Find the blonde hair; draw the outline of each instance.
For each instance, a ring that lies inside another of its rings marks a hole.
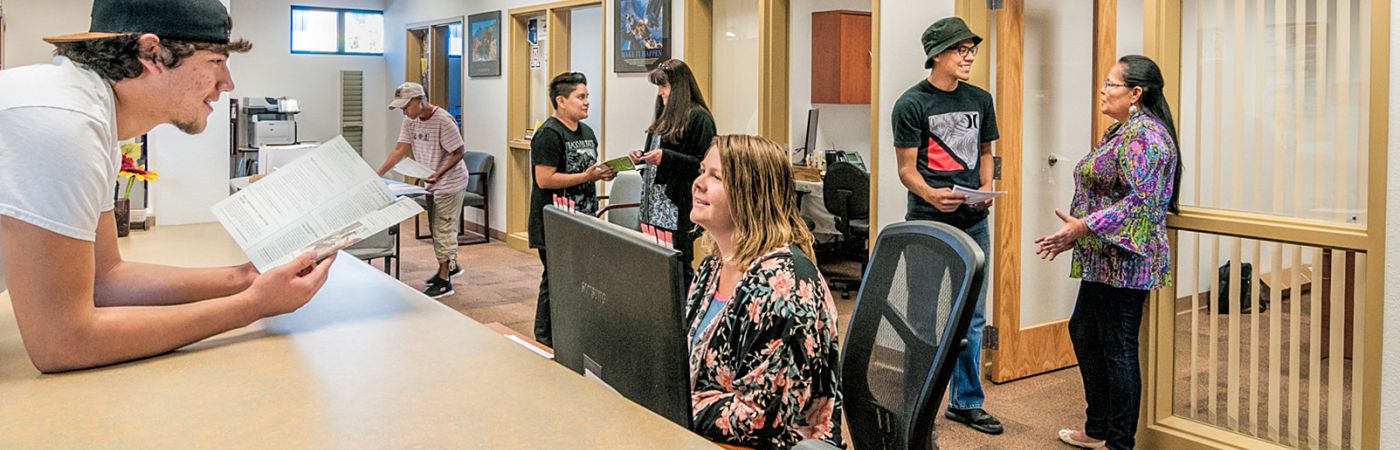
[[[712,237],[707,233],[701,237],[700,244],[707,253],[721,256],[725,260],[746,267],[759,257],[777,248],[795,244],[815,263],[812,235],[799,215],[793,174],[786,152],[777,144],[763,137],[744,135],[722,135],[714,138],[710,151],[718,153],[723,176],[722,181],[730,206],[734,227],[734,255],[721,255]]]

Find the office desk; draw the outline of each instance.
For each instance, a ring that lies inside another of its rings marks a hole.
[[[341,256],[332,268],[330,280],[310,303],[295,313],[263,320],[162,356],[114,366],[58,375],[40,375],[31,365],[20,340],[7,294],[0,293],[0,448],[178,447],[343,448],[423,447],[432,448],[715,448],[712,444],[604,388],[526,350],[481,325],[355,259]],[[227,264],[241,262],[241,253],[216,223],[192,226],[163,226],[121,241],[127,259],[184,264]]]

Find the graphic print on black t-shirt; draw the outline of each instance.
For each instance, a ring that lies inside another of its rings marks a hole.
[[[575,130],[570,130],[555,118],[549,118],[539,129],[531,142],[532,176],[534,164],[552,167],[560,174],[582,173],[597,163],[598,155],[597,139],[590,127],[580,122]],[[559,195],[572,200],[577,211],[593,215],[599,208],[595,182],[588,182],[562,189],[543,189],[534,181],[531,192],[531,207],[528,228],[531,246],[537,248],[544,247],[543,208],[553,203],[553,196]]]
[[[925,160],[928,168],[937,171],[957,171],[977,168],[980,145],[979,132],[980,114],[974,110],[933,115],[928,117],[929,137]]]

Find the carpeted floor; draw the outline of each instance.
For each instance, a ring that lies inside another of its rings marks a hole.
[[[1079,426],[1083,421],[1082,385],[1077,370],[1072,368],[1000,385],[986,383],[986,409],[1004,422],[1005,434],[997,436],[986,435],[938,417],[939,446],[946,449],[1008,449],[1071,448],[1060,443],[1055,436],[1056,431],[1065,426]],[[536,255],[514,251],[498,240],[487,244],[461,246],[458,259],[465,272],[454,278],[454,294],[438,299],[443,303],[482,323],[498,322],[527,336],[533,335],[533,320],[541,265]],[[430,241],[413,239],[407,233],[403,240],[402,282],[420,290],[426,287],[424,282],[436,269]],[[854,303],[854,291],[848,299],[841,298],[840,289],[832,289],[837,300],[842,327]],[[858,263],[823,264],[823,271],[852,274],[860,272]]]

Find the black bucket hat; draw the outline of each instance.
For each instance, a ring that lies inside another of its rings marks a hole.
[[[927,58],[925,65],[926,70],[932,68],[932,60],[934,56],[965,40],[972,40],[974,45],[980,44],[983,39],[972,32],[964,21],[958,17],[948,17],[939,20],[930,25],[922,34],[921,41]]]
[[[91,24],[88,32],[46,37],[44,41],[51,43],[73,42],[109,38],[128,33],[152,33],[163,39],[226,44],[230,42],[231,19],[227,10],[219,0],[94,0],[91,15]]]

